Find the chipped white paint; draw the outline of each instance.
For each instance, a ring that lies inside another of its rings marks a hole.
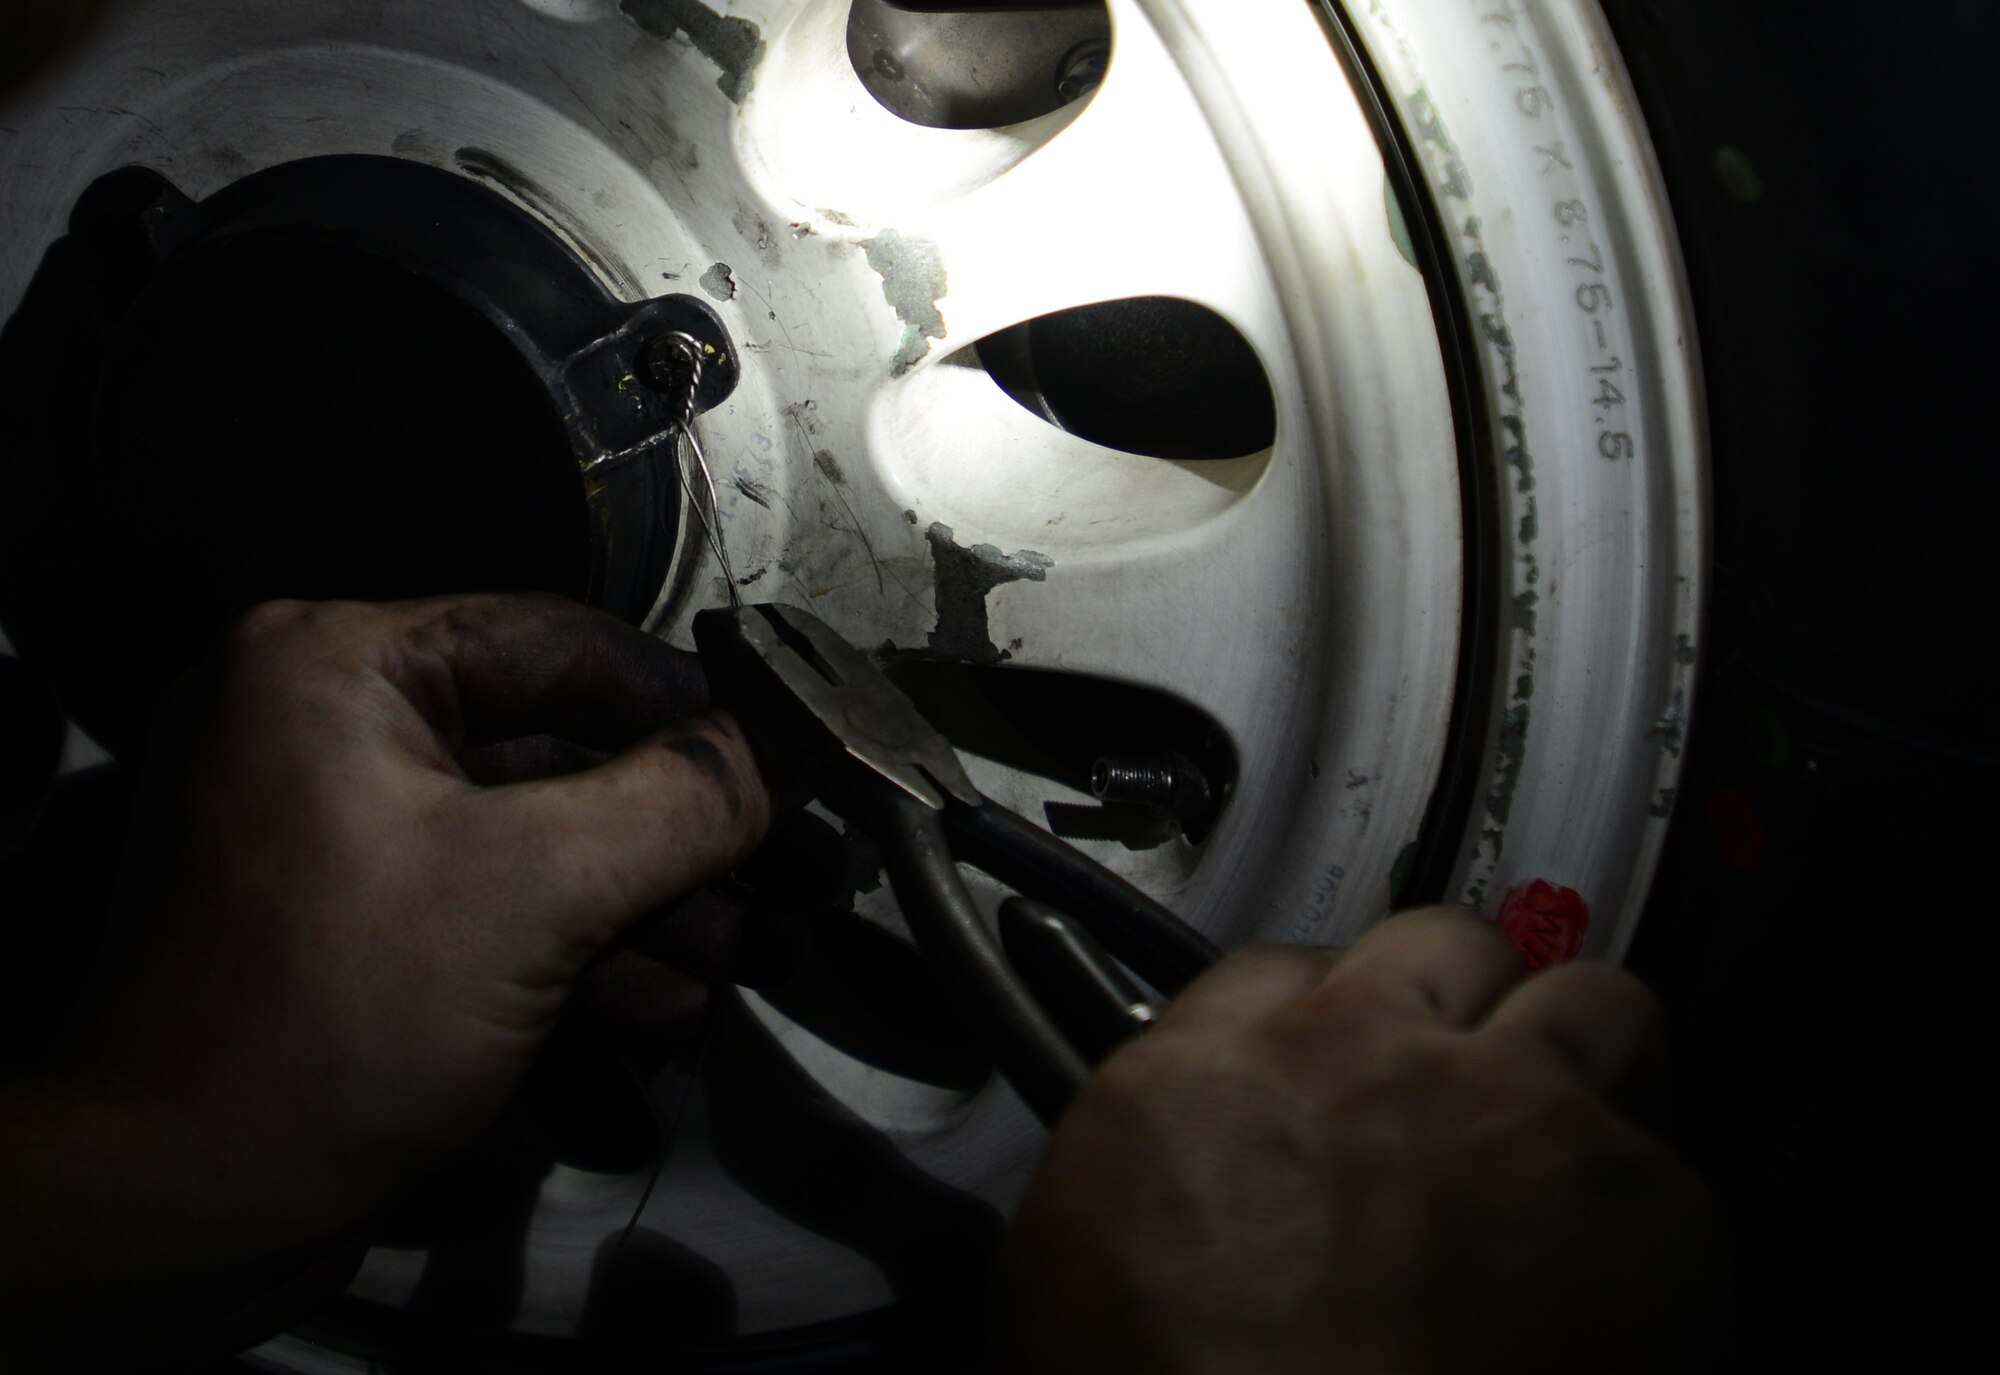
[[[1101,855],[1223,940],[1348,938],[1385,912],[1395,860],[1418,832],[1440,765],[1459,652],[1462,568],[1456,442],[1428,293],[1390,231],[1381,154],[1309,8],[1292,0],[1112,0],[1116,53],[1093,99],[1008,130],[950,131],[906,125],[873,102],[848,63],[844,0],[713,0],[713,10],[757,25],[765,56],[740,107],[717,88],[718,68],[685,36],[647,37],[606,0],[150,0],[126,6],[27,106],[7,112],[0,225],[0,310],[8,310],[85,184],[123,162],[152,163],[197,197],[271,164],[332,151],[394,155],[459,169],[461,149],[480,149],[522,173],[517,199],[564,234],[627,299],[734,283],[719,309],[745,362],[742,388],[701,422],[744,595],[807,605],[859,642],[923,646],[937,616],[926,529],[1051,560],[1045,579],[1004,584],[987,599],[992,636],[1019,664],[1104,674],[1170,689],[1225,723],[1240,755],[1243,786],[1207,845]],[[1645,395],[1662,427],[1629,473],[1553,438],[1560,397],[1532,406],[1542,468],[1540,613],[1564,623],[1543,637],[1531,759],[1494,883],[1512,872],[1620,877],[1591,891],[1615,946],[1629,929],[1657,839],[1643,812],[1673,771],[1649,748],[1644,769],[1597,770],[1658,719],[1691,670],[1672,653],[1699,600],[1699,454],[1689,345],[1664,343],[1682,298],[1654,182],[1612,62],[1562,114],[1575,145],[1592,144],[1592,193],[1631,218],[1607,248],[1625,297],[1657,301]],[[1240,328],[1266,363],[1279,409],[1274,449],[1230,464],[1184,465],[1132,459],[1051,429],[1015,405],[962,352],[993,332],[1053,310],[1134,294],[1169,294],[1206,303]],[[711,1157],[697,1102],[642,1219],[731,1275],[745,1332],[792,1327],[878,1307],[886,1282],[859,1253],[790,1224],[734,1184]],[[763,1010],[804,1069],[892,1139],[921,1174],[1007,1206],[1025,1183],[1043,1136],[1007,1089],[956,1096],[891,1082]],[[1481,132],[1509,116],[1469,75],[1451,115],[1523,347],[1548,358],[1546,242],[1499,228],[1539,184],[1531,145]],[[573,1331],[599,1248],[629,1222],[646,1181],[557,1170],[534,1213],[520,1331]],[[1460,0],[1404,0],[1401,41],[1376,53],[1404,92],[1453,89],[1477,62]],[[687,539],[653,624],[682,642],[691,611],[725,599],[698,541]],[[1584,2],[1535,5],[1544,54],[1575,54],[1602,38]],[[1049,799],[1047,785],[972,760],[981,787],[1031,816]],[[386,1253],[362,1272],[359,1291],[392,1305],[410,1296],[411,1258]],[[932,279],[884,280],[894,261],[937,265]],[[898,260],[882,242],[924,245]]]

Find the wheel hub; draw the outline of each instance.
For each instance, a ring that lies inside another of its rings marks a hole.
[[[86,189],[0,340],[0,409],[24,420],[18,442],[51,461],[0,470],[0,607],[11,630],[95,738],[130,752],[143,746],[161,692],[235,614],[273,596],[387,599],[474,589],[555,591],[641,619],[666,583],[684,514],[677,480],[659,460],[679,397],[647,360],[654,341],[697,334],[709,342],[695,409],[705,412],[732,391],[741,369],[720,320],[706,303],[678,294],[630,307],[606,294],[574,252],[525,212],[477,182],[396,158],[339,156],[278,165],[193,204],[156,172],[134,167],[105,175]],[[143,584],[154,593],[154,613],[113,645],[89,630],[92,610]]]

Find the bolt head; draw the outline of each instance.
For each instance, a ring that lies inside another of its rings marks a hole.
[[[1079,45],[1064,57],[1059,65],[1056,85],[1059,96],[1066,102],[1074,102],[1092,94],[1102,83],[1108,68],[1110,53],[1108,45],[1101,41],[1093,40]]]
[[[685,388],[695,373],[699,360],[695,345],[684,337],[668,336],[650,342],[641,350],[641,364],[646,376],[656,385],[669,390]]]

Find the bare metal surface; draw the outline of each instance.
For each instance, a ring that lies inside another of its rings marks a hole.
[[[1418,835],[1442,760],[1466,597],[1498,597],[1510,619],[1479,802],[1460,846],[1459,892],[1491,908],[1518,877],[1577,886],[1595,907],[1591,952],[1616,955],[1630,938],[1672,798],[1699,640],[1705,510],[1696,361],[1671,226],[1615,55],[1588,0],[1421,0],[1350,7],[1422,155],[1479,328],[1502,492],[1503,588],[1464,585],[1456,437],[1427,286],[1400,249],[1375,139],[1307,6],[1288,0],[1112,0],[1113,58],[1095,94],[1018,125],[929,128],[887,110],[855,70],[848,0],[725,0],[628,12],[609,0],[127,0],[68,65],[0,110],[0,310],[9,310],[82,188],[109,168],[144,161],[201,197],[263,166],[334,151],[391,154],[486,178],[553,227],[625,298],[705,291],[745,358],[741,388],[700,423],[736,573],[754,598],[806,605],[853,642],[924,652],[960,603],[946,568],[992,569],[981,632],[1015,664],[1145,682],[1195,703],[1228,731],[1244,782],[1205,843],[1097,854],[1220,942],[1347,939],[1384,914],[1398,858]],[[923,1257],[809,1224],[717,1158],[727,1087],[709,1081],[693,1093],[658,1181],[558,1167],[541,1182],[519,1238],[522,1284],[502,1326],[533,1334],[575,1332],[609,1242],[627,1229],[668,1238],[728,1279],[738,1332],[766,1332],[867,1311],[923,1286]],[[1220,464],[1137,459],[1063,433],[1008,398],[967,352],[984,337],[1054,310],[1143,294],[1191,299],[1234,324],[1265,362],[1278,410],[1271,450]],[[866,1065],[751,997],[751,1018],[797,1072],[839,1101],[853,1139],[888,1143],[905,1171],[883,1212],[919,1220],[945,1191],[1008,1208],[1038,1159],[1042,1133],[1005,1085],[948,1089]],[[698,540],[686,539],[652,624],[683,644],[691,612],[729,598]],[[437,1258],[385,1247],[370,1257],[354,1292],[384,1306],[407,1305]],[[1023,814],[1091,799],[974,758],[972,783]],[[272,1353],[296,1368],[335,1368],[337,1357]],[[881,897],[863,902],[870,921],[901,929]],[[799,1138],[800,1171],[823,1144]]]

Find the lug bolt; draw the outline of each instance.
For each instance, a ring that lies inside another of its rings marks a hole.
[[[1102,83],[1109,66],[1110,50],[1108,43],[1102,40],[1090,40],[1078,45],[1064,57],[1058,67],[1056,90],[1065,103],[1071,103],[1084,98],[1097,90]]]
[[[1091,790],[1103,802],[1149,807],[1169,814],[1186,830],[1201,829],[1214,795],[1209,780],[1199,767],[1178,751],[1157,754],[1101,757],[1092,765]]]
[[[1167,806],[1172,802],[1176,772],[1172,756],[1111,756],[1098,759],[1092,768],[1091,790],[1100,800],[1148,805]]]
[[[647,343],[641,354],[641,361],[648,377],[655,385],[668,390],[681,390],[697,372],[701,361],[700,346],[690,335],[669,334]]]

